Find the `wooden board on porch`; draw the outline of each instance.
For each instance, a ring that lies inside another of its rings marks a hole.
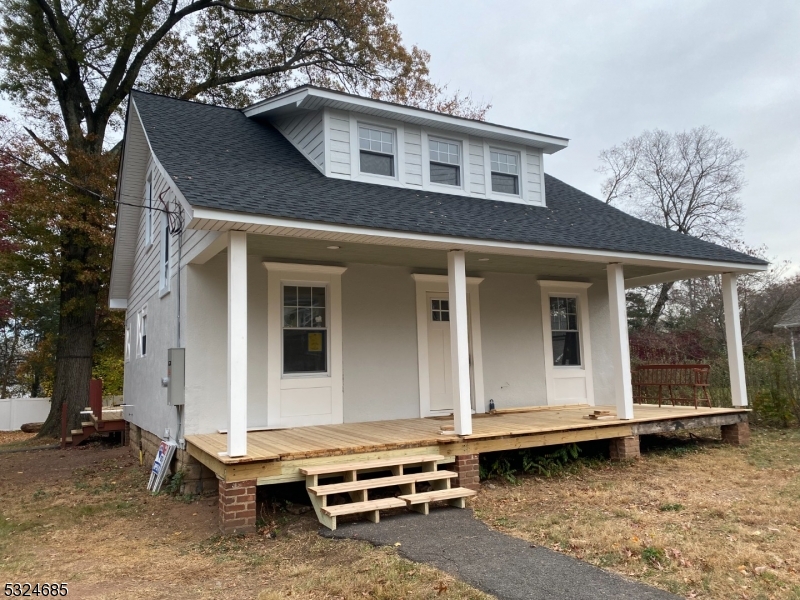
[[[486,450],[524,447],[510,440],[506,444],[503,439],[547,435],[545,445],[627,435],[623,430],[639,424],[688,419],[697,420],[720,415],[734,415],[747,412],[743,409],[705,408],[638,405],[634,408],[634,419],[625,421],[617,419],[589,420],[583,417],[595,410],[607,410],[616,415],[616,407],[602,406],[573,405],[569,406],[539,407],[532,411],[500,413],[473,421],[473,433],[468,436],[441,436],[442,421],[437,419],[409,419],[330,425],[248,432],[247,456],[235,458],[218,455],[226,450],[226,435],[218,433],[186,436],[191,454],[203,454],[204,464],[214,462],[221,466],[282,461],[304,461],[318,458],[369,454],[392,453],[408,449],[437,449],[448,457],[459,449],[484,444]],[[491,446],[484,443],[495,439]]]

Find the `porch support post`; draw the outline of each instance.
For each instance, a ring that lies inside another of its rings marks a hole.
[[[737,274],[725,273],[722,277],[722,291],[726,332],[726,339],[730,378],[732,405],[743,407],[748,405],[741,331],[740,322],[737,283]]]
[[[607,266],[607,272],[610,314],[611,349],[614,372],[615,393],[617,406],[617,418],[622,419],[633,419],[633,402],[626,302],[623,264],[614,263]]]
[[[448,278],[451,349],[451,364],[454,404],[454,430],[457,435],[468,435],[472,434],[471,411],[471,392],[469,366],[468,322],[467,305],[467,295],[464,251],[449,251],[448,256]]]
[[[227,371],[228,427],[227,440],[227,453],[229,457],[245,456],[247,452],[247,325],[247,262],[246,233],[239,231],[229,231],[227,235],[228,239],[227,257],[228,265],[228,338]]]

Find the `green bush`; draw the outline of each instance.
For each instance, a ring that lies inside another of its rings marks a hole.
[[[580,449],[576,443],[556,447],[547,453],[539,449],[532,449],[483,454],[480,457],[480,473],[481,479],[502,478],[513,484],[517,483],[517,475],[521,473],[530,473],[545,477],[553,477],[563,473],[579,459]]]

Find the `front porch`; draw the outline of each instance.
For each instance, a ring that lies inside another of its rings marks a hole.
[[[726,427],[747,422],[749,410],[741,408],[700,408],[677,406],[636,405],[632,419],[613,418],[596,420],[585,418],[592,412],[605,409],[614,412],[615,407],[572,405],[521,408],[473,417],[473,433],[464,436],[440,432],[453,421],[443,418],[403,419],[247,432],[248,454],[240,457],[226,456],[227,434],[221,433],[186,436],[188,452],[226,482],[254,480],[256,485],[263,485],[305,480],[300,468],[345,462],[379,460],[409,456],[438,454],[443,456],[442,463],[454,462],[456,456],[473,455],[488,452],[627,437],[703,427]]]

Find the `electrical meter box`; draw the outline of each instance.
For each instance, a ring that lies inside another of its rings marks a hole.
[[[167,401],[170,406],[180,406],[184,405],[185,391],[185,348],[169,348],[168,353],[167,390]]]

